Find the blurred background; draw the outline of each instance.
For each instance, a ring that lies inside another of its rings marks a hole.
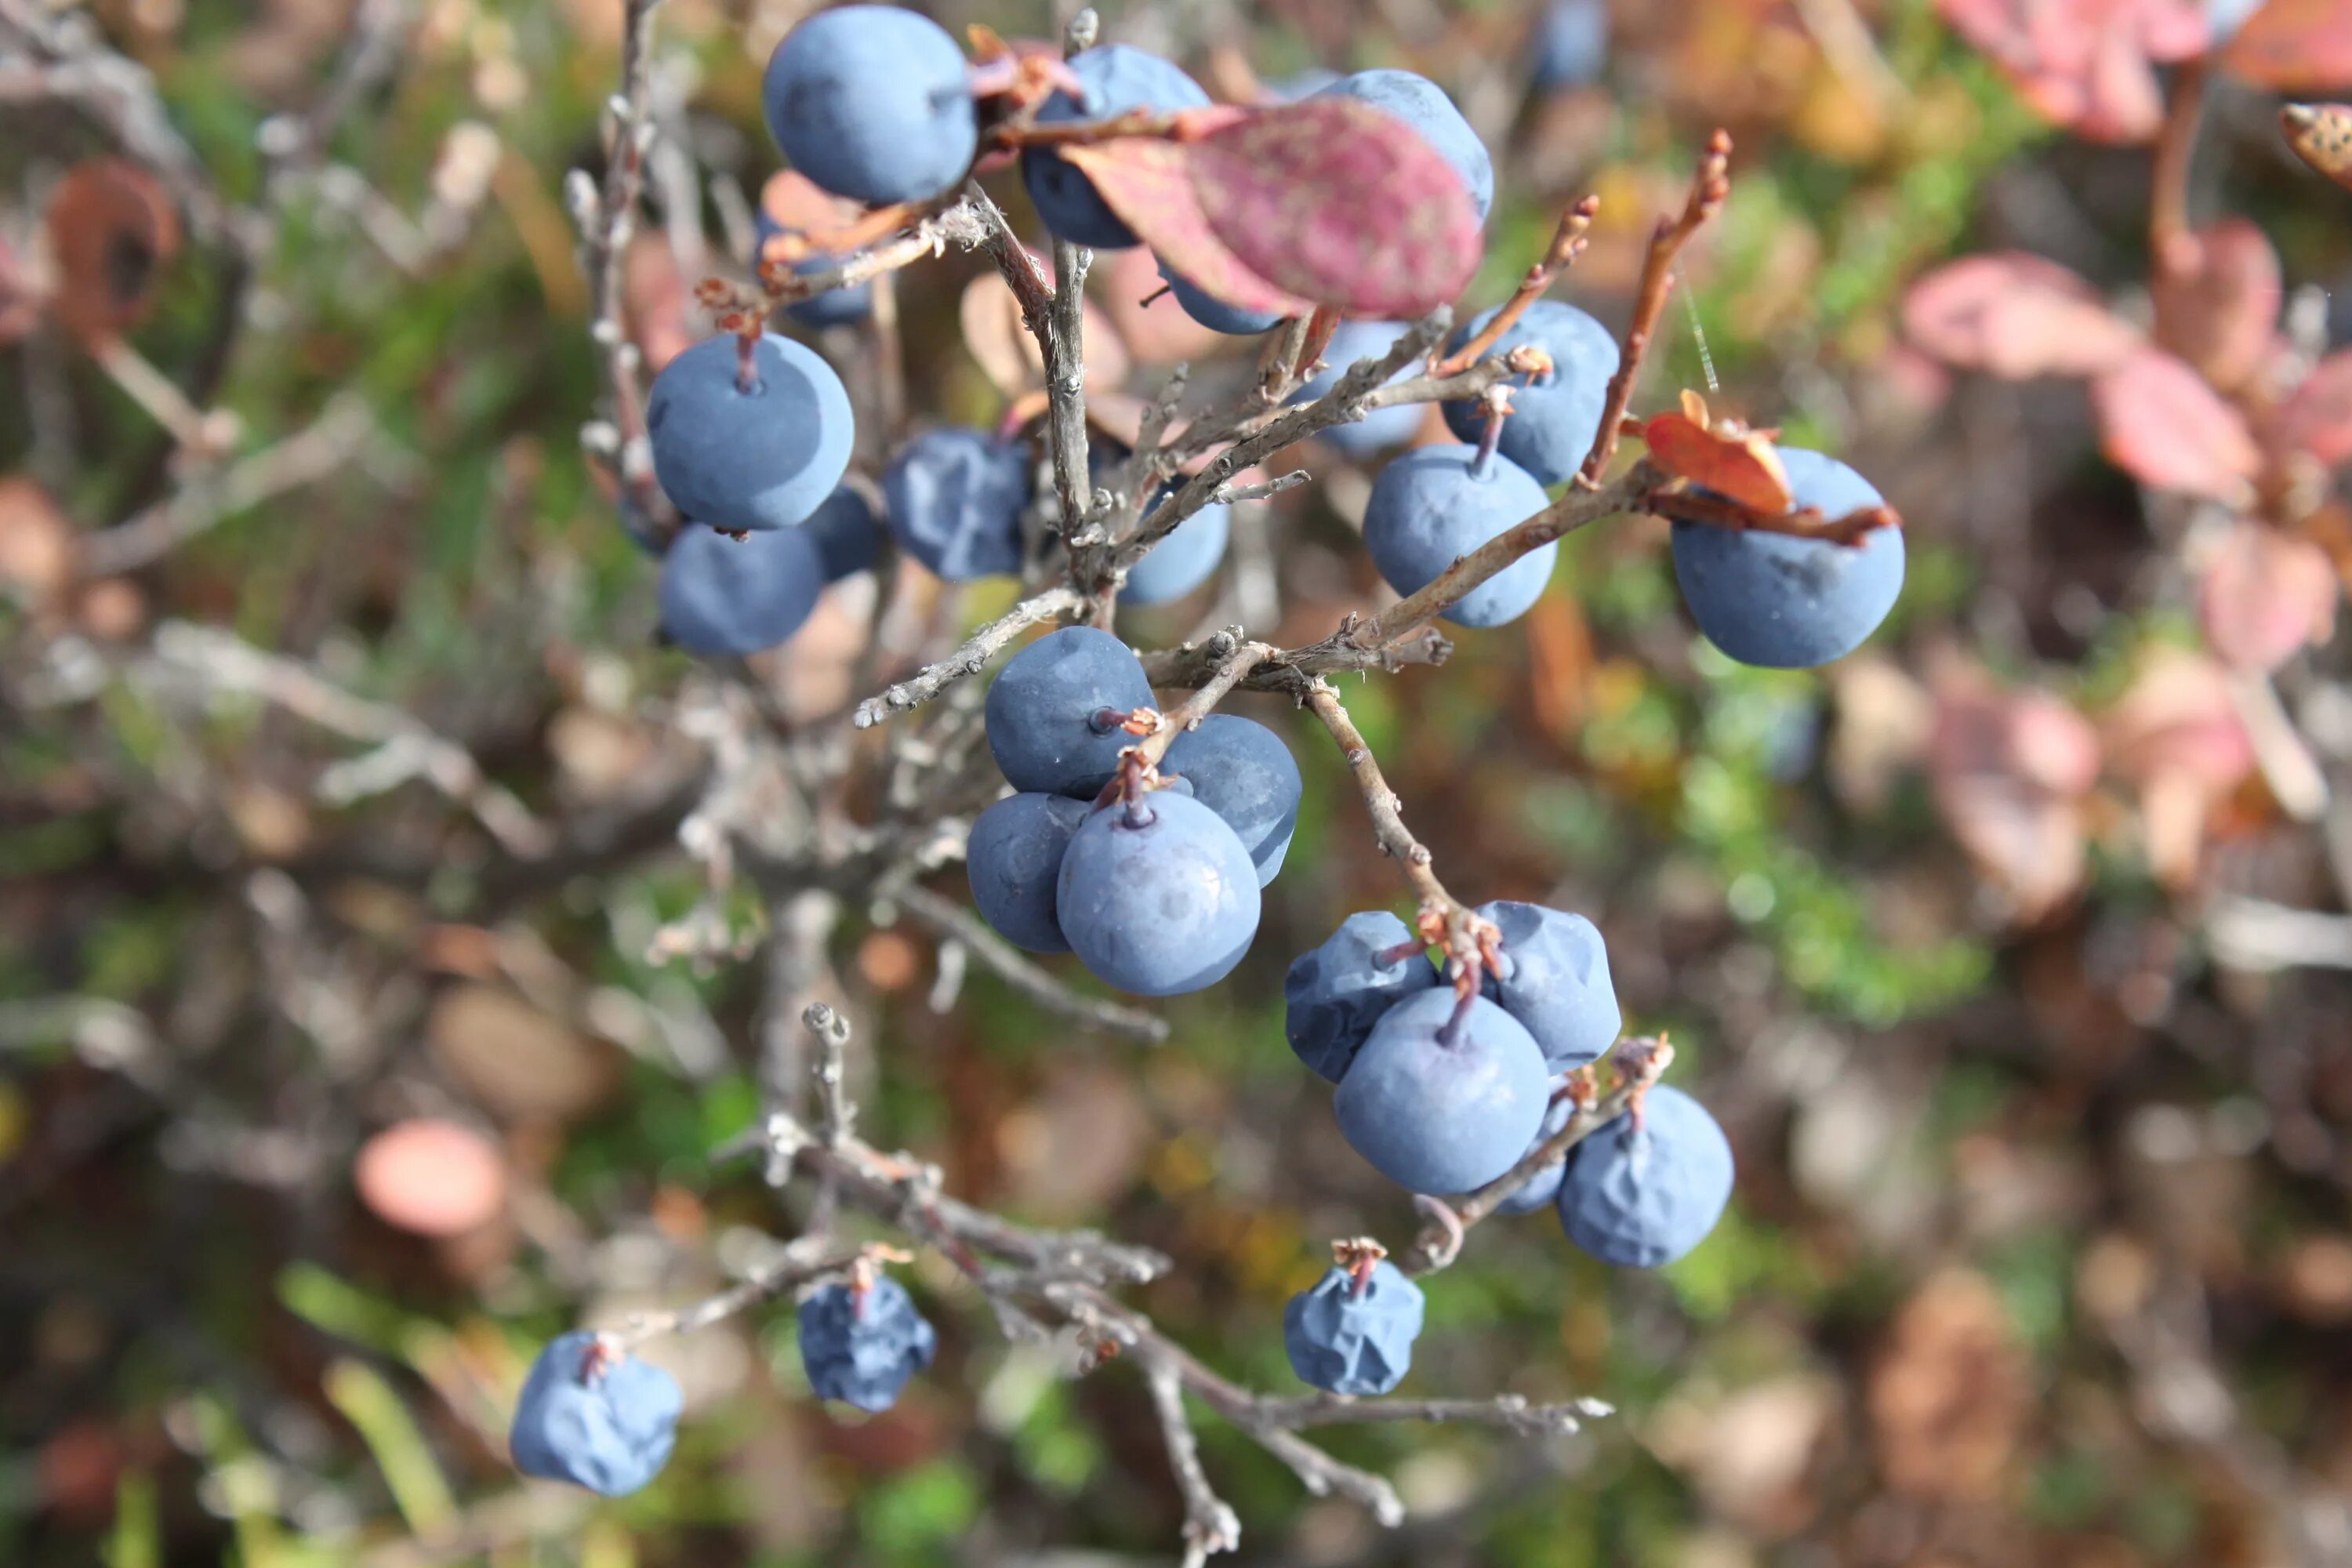
[[[1591,247],[1555,292],[1619,325],[1646,237],[1715,124],[1737,138],[1730,204],[1691,249],[1636,411],[1683,388],[1862,468],[1906,516],[1911,571],[1897,613],[1863,651],[1819,673],[1736,668],[1696,638],[1653,521],[1625,518],[1574,536],[1538,608],[1431,668],[1348,681],[1344,694],[1452,889],[1580,910],[1602,927],[1630,1027],[1664,1032],[1738,1152],[1733,1210],[1696,1255],[1653,1276],[1595,1266],[1544,1215],[1494,1222],[1436,1279],[1408,1394],[1606,1397],[1622,1414],[1549,1445],[1453,1427],[1333,1430],[1335,1452],[1394,1478],[1414,1517],[1390,1533],[1204,1418],[1205,1460],[1260,1563],[2231,1565],[2352,1561],[2352,658],[2332,616],[2352,537],[2330,485],[2352,399],[2272,426],[2282,375],[2227,377],[2178,324],[2212,321],[2305,367],[2352,329],[2327,289],[2352,267],[2352,199],[2287,154],[2274,91],[2352,50],[2347,6],[2281,0],[2247,25],[2298,43],[2214,69],[2183,184],[2191,225],[2249,219],[2261,250],[2158,331],[2260,435],[2259,492],[2166,477],[2215,419],[2135,426],[2126,387],[2044,374],[2089,331],[2149,332],[2151,146],[2178,58],[2150,5],[2014,5],[1897,0],[1713,0],[1551,7],[1492,0],[1106,5],[1103,37],[1166,52],[1228,100],[1311,68],[1404,64],[1444,84],[1494,150],[1501,187],[1475,307],[1503,299],[1576,195],[1601,197]],[[754,1171],[708,1155],[755,1118],[778,960],[748,889],[722,905],[740,960],[656,963],[657,934],[698,908],[706,876],[676,845],[707,763],[681,698],[709,677],[654,641],[653,570],[581,452],[604,383],[562,182],[604,161],[597,114],[617,79],[621,0],[5,0],[0,20],[0,1563],[55,1566],[1169,1563],[1181,1512],[1139,1379],[1012,1348],[938,1257],[908,1271],[943,1339],[939,1364],[878,1418],[811,1401],[782,1309],[656,1349],[689,1389],[678,1454],[655,1488],[615,1504],[517,1479],[502,1448],[510,1396],[538,1343],[572,1324],[708,1293],[782,1216]],[[950,1191],[1031,1223],[1099,1227],[1178,1258],[1136,1302],[1219,1370],[1289,1392],[1278,1316],[1339,1234],[1411,1235],[1406,1201],[1350,1153],[1280,1028],[1284,967],[1354,909],[1405,906],[1328,737],[1280,705],[1238,703],[1293,740],[1308,797],[1254,953],[1230,983],[1168,1005],[1164,1047],[1080,1033],[884,906],[850,900],[813,978],[857,1024],[868,1137],[941,1162]],[[652,362],[707,331],[691,285],[744,272],[751,205],[776,161],[758,117],[758,69],[802,5],[667,0],[656,38],[651,225],[626,257],[627,323]],[[1317,445],[1278,461],[1318,478],[1243,521],[1233,566],[1194,600],[1119,622],[1145,646],[1231,621],[1296,645],[1383,593],[1349,530],[1376,467]],[[908,399],[919,416],[990,424],[1023,368],[964,290],[986,263],[954,254],[897,279]],[[1102,392],[1148,397],[1179,359],[1206,385],[1249,365],[1176,314],[1143,263],[1100,260]],[[2008,361],[1909,291],[1955,257],[2015,250],[2071,268],[2089,315],[1998,322]],[[789,723],[849,699],[874,584],[856,577],[753,676]],[[1015,2],[925,7],[950,25],[1051,37],[1057,17]],[[877,361],[860,328],[815,334],[857,387]],[[939,601],[945,631],[1004,607],[1010,584]],[[988,182],[1025,232],[1018,179]]]

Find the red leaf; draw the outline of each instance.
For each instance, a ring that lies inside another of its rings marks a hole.
[[[1164,139],[1130,137],[1093,144],[1070,144],[1058,149],[1060,155],[1083,171],[1108,205],[1176,271],[1213,297],[1241,309],[1297,316],[1311,312],[1313,301],[1276,287],[1240,259],[1213,229],[1196,188],[1192,163],[1199,150]]]
[[[2273,425],[2271,436],[2284,450],[2307,452],[2322,464],[2332,468],[2352,460],[2352,350],[2345,350],[2325,358],[2287,400]]]
[[[2184,59],[2202,52],[2209,36],[2200,0],[1939,0],[1939,10],[1953,26],[1996,62],[2036,109],[2053,121],[2092,140],[2119,142],[2143,142],[2153,135],[2162,117],[2162,100],[2151,62]]]
[[[2025,252],[2002,252],[1969,257],[1932,272],[1913,285],[1902,306],[1906,332],[1914,342],[1947,363],[2012,380],[2045,375],[2089,376],[2115,368],[2141,342],[2139,331],[2108,310],[2090,284],[2064,267]]]
[[[2158,340],[2199,370],[2217,388],[2234,391],[2249,383],[2272,352],[2284,296],[2279,258],[2262,230],[2243,218],[2231,218],[2185,238],[2158,271],[2155,291]]]
[[[2352,14],[2340,0],[2271,0],[2246,21],[2221,54],[2221,66],[2230,73],[2268,88],[2297,92],[2352,83]]]
[[[1954,836],[1976,862],[2007,889],[2029,921],[2051,910],[2081,887],[2086,866],[2086,837],[2081,802],[2097,778],[2100,758],[2097,732],[2075,710],[2044,692],[2000,690],[1973,667],[1941,670],[1935,682],[1937,707],[1927,761],[1935,799]]]
[[[2259,522],[2241,521],[2205,563],[2199,591],[2199,612],[2210,646],[2222,660],[2240,668],[2273,670],[2305,646],[2324,644],[2332,635],[2339,585],[2331,558],[2319,545]]]
[[[1192,148],[1192,178],[1211,226],[1244,265],[1280,288],[1358,316],[1408,318],[1453,301],[1469,283],[1484,254],[1482,226],[1459,174],[1429,143],[1395,117],[1347,98],[1316,98],[1257,112],[1203,138]]]
[[[44,219],[56,261],[55,310],[68,328],[86,340],[110,337],[140,321],[148,309],[155,279],[176,254],[182,235],[176,212],[155,176],[135,163],[118,158],[97,158],[74,165],[53,190]]]
[[[2094,380],[2092,393],[2103,435],[2103,448],[2112,460],[2151,488],[2198,494],[2231,503],[2240,500],[2260,463],[2260,453],[2244,419],[2186,363],[2163,351],[2144,348],[2123,365]]]

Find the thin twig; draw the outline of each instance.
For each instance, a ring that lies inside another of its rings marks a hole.
[[[1496,310],[1488,324],[1454,353],[1431,364],[1432,376],[1452,376],[1468,369],[1495,346],[1534,302],[1544,295],[1559,275],[1586,246],[1586,235],[1600,208],[1599,197],[1588,194],[1565,209],[1543,257],[1529,268],[1511,299]]]
[[[1201,1463],[1198,1442],[1183,1407],[1181,1367],[1171,1358],[1156,1358],[1147,1370],[1146,1379],[1167,1447],[1170,1465],[1186,1505],[1183,1535],[1190,1563],[1197,1563],[1207,1556],[1238,1550],[1241,1531],[1238,1518],[1214,1491]]]
[[[1024,600],[996,619],[982,626],[952,652],[857,706],[852,721],[859,729],[869,728],[894,714],[908,711],[930,701],[956,681],[976,674],[1027,627],[1075,614],[1087,601],[1071,587],[1057,586]]]
[[[996,974],[1033,1000],[1079,1023],[1151,1044],[1162,1043],[1169,1035],[1168,1022],[1153,1014],[1074,992],[998,935],[968,910],[919,885],[909,885],[894,895],[909,914],[939,933],[961,943]]]

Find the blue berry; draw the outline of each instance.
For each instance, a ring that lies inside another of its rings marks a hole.
[[[1384,579],[1401,595],[1410,595],[1434,579],[1459,559],[1549,505],[1543,487],[1516,464],[1497,455],[1479,472],[1477,447],[1465,445],[1418,447],[1390,462],[1377,478],[1364,512],[1363,533],[1367,549]],[[1558,550],[1554,542],[1528,552],[1472,590],[1442,614],[1445,619],[1470,627],[1490,627],[1514,620],[1533,606],[1549,583]]]
[[[819,328],[857,324],[867,319],[871,312],[873,284],[868,281],[826,291],[786,305],[786,314],[807,326]],[[767,241],[776,236],[790,232],[762,211],[756,216],[756,237],[751,263],[756,270],[766,252]],[[793,274],[803,276],[827,270],[839,264],[840,257],[817,251],[793,264]]]
[[[1525,384],[1513,378],[1512,411],[1504,425],[1497,449],[1545,486],[1561,483],[1577,473],[1598,435],[1608,384],[1620,363],[1618,346],[1609,331],[1585,311],[1558,301],[1538,300],[1511,326],[1490,352],[1497,357],[1523,345],[1539,348],[1551,357],[1555,369]],[[1476,443],[1486,423],[1484,401],[1473,397],[1441,405],[1447,425],[1460,440]],[[1489,310],[1455,333],[1450,348],[1458,350],[1486,326],[1496,313]]]
[[[1022,564],[1021,519],[1032,485],[1032,463],[1025,447],[967,427],[933,427],[915,436],[886,466],[883,481],[891,531],[904,550],[941,578],[954,583],[1020,572]]]
[[[1357,361],[1385,356],[1409,328],[1402,322],[1348,321],[1339,326],[1321,357],[1324,367],[1309,378],[1291,401],[1303,402],[1320,398]],[[1409,404],[1374,409],[1356,420],[1318,431],[1319,437],[1351,458],[1363,458],[1412,439],[1423,424],[1423,405]],[[1411,360],[1390,378],[1391,383],[1413,378],[1423,367]]]
[[[1274,731],[1244,717],[1212,712],[1194,729],[1178,734],[1164,755],[1162,767],[1192,784],[1193,797],[1226,820],[1251,857],[1261,888],[1270,883],[1279,871],[1295,831],[1303,788],[1301,774],[1288,748]]]
[[[905,1289],[885,1274],[861,1294],[843,1283],[823,1286],[801,1300],[797,1311],[799,1347],[811,1388],[822,1398],[844,1402],[870,1413],[889,1409],[910,1377],[929,1365],[937,1350],[934,1327],[919,1313]]]
[[[1496,1204],[1496,1212],[1515,1216],[1534,1212],[1553,1203],[1563,1179],[1566,1160],[1566,1156],[1540,1168],[1519,1187]],[[1574,1102],[1563,1096],[1553,1099],[1535,1136],[1519,1157],[1523,1159],[1534,1152],[1537,1146],[1562,1131],[1575,1112]]]
[[[1126,602],[1145,607],[1179,600],[1207,581],[1224,559],[1230,540],[1231,518],[1229,506],[1213,502],[1188,518],[1128,570],[1121,597]]]
[[[1024,647],[1009,660],[988,692],[984,710],[987,738],[1000,769],[1017,790],[1091,798],[1108,782],[1118,769],[1119,753],[1136,742],[1119,727],[1097,722],[1106,709],[1122,714],[1152,704],[1152,690],[1139,660],[1123,642],[1097,627],[1073,626],[1053,631]]]
[[[1214,298],[1172,270],[1162,260],[1159,267],[1160,276],[1167,282],[1178,305],[1195,322],[1213,331],[1229,335],[1252,336],[1265,332],[1283,319],[1276,313],[1247,310]]]
[[[1698,626],[1729,658],[1764,668],[1812,668],[1843,657],[1862,644],[1891,610],[1903,584],[1906,552],[1900,528],[1875,528],[1857,545],[1692,522],[1675,522],[1671,532],[1676,581]],[[1852,468],[1818,452],[1778,447],[1797,508],[1816,508],[1829,520],[1883,501],[1879,492]]]
[[[792,165],[824,190],[872,205],[929,200],[963,179],[977,152],[978,119],[964,56],[950,35],[926,16],[897,6],[853,5],[819,12],[799,23],[778,45],[764,73],[763,107],[770,132]]]
[[[1461,177],[1482,223],[1492,207],[1495,185],[1492,160],[1480,139],[1442,89],[1426,78],[1401,69],[1381,68],[1356,72],[1321,89],[1316,96],[1342,96],[1360,100],[1403,121],[1451,163]]]
[[[1615,1042],[1622,1023],[1610,973],[1605,944],[1597,928],[1582,916],[1528,903],[1500,900],[1480,906],[1474,913],[1495,923],[1502,935],[1499,964],[1486,976],[1485,994],[1517,1019],[1538,1044],[1549,1072],[1561,1072],[1596,1059]]]
[[[1420,992],[1396,1004],[1377,1022],[1339,1083],[1333,1104],[1341,1131],[1357,1152],[1383,1174],[1412,1191],[1436,1196],[1468,1192],[1505,1173],[1523,1155],[1549,1105],[1549,1089],[1540,1051],[1522,1026],[1484,997],[1474,998],[1460,1027],[1452,1026],[1457,1001],[1449,988]]]
[[[1090,48],[1070,58],[1067,64],[1087,91],[1083,108],[1059,89],[1038,109],[1037,123],[1108,120],[1139,109],[1162,112],[1209,106],[1209,95],[1177,65],[1146,51],[1119,44]],[[1032,147],[1022,152],[1024,182],[1044,224],[1056,237],[1075,244],[1107,249],[1124,248],[1139,244],[1139,237],[1102,199],[1085,174],[1049,147]]]
[[[1419,946],[1392,958],[1388,956],[1413,942],[1412,934],[1400,919],[1384,910],[1351,913],[1329,939],[1293,962],[1285,981],[1286,1035],[1295,1053],[1311,1069],[1333,1083],[1341,1081],[1361,1046],[1382,1016],[1401,1000],[1437,984],[1437,971]]]
[[[861,490],[845,485],[835,490],[803,526],[803,531],[814,541],[821,555],[824,578],[829,583],[875,567],[881,556],[882,531],[867,500]]]
[[[1065,935],[1086,967],[1105,982],[1139,995],[1169,995],[1200,989],[1223,977],[1239,963],[1255,936],[1261,912],[1256,872],[1238,837],[1216,813],[1200,803],[1164,790],[1154,792],[1131,806],[1119,802],[1094,813],[1075,836],[1064,858],[1057,890],[1059,918]]]
[[[574,1331],[550,1342],[534,1361],[520,1396],[509,1436],[510,1453],[517,1468],[530,1476],[571,1482],[608,1497],[636,1491],[655,1479],[671,1454],[682,1402],[680,1387],[669,1373],[621,1352],[602,1351],[593,1333]]]
[[[967,871],[976,907],[992,929],[1017,945],[1033,952],[1063,952],[1070,949],[1056,919],[1056,892],[1061,863],[1070,840],[1089,813],[1087,803],[1055,795],[1023,792],[995,802],[974,821],[968,839]]]
[[[658,595],[663,629],[672,642],[688,652],[707,656],[748,655],[782,644],[807,620],[827,579],[820,542],[807,529],[773,530],[734,538],[690,522],[675,537],[663,559]]]
[[[1336,1394],[1370,1396],[1389,1394],[1410,1371],[1412,1347],[1423,1326],[1425,1299],[1418,1285],[1384,1259],[1375,1264],[1360,1293],[1349,1271],[1334,1266],[1315,1286],[1294,1296],[1285,1308],[1284,1323],[1286,1350],[1297,1376],[1311,1385]]]
[[[708,338],[682,352],[663,369],[652,385],[646,416],[656,477],[666,495],[688,516],[727,532],[788,528],[804,521],[831,494],[846,470],[856,430],[851,406],[842,383],[822,358],[802,344],[771,332],[759,339],[754,354],[755,384],[748,393],[738,384],[739,339],[729,333]]]
[[[1562,1228],[1571,1242],[1595,1258],[1622,1267],[1654,1268],[1674,1261],[1696,1248],[1719,1220],[1733,1188],[1733,1154],[1721,1128],[1699,1103],[1678,1089],[1660,1084],[1646,1090],[1643,1127],[1637,1131],[1623,1115],[1587,1137],[1571,1150],[1556,1203]]]
[[[1599,79],[1607,62],[1611,17],[1606,0],[1552,0],[1538,21],[1531,43],[1534,53],[1533,79],[1538,88],[1549,90],[1585,85]]]

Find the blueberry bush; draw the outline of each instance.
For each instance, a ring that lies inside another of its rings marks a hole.
[[[2352,321],[2327,295],[2352,249],[2352,10],[2334,0],[1716,0],[1391,6],[283,0],[266,7],[0,0],[0,1210],[10,1221],[0,1559],[37,1564],[982,1562],[2329,1562],[2347,1550],[2352,1184],[2352,689],[2335,612],[2352,569]]]

